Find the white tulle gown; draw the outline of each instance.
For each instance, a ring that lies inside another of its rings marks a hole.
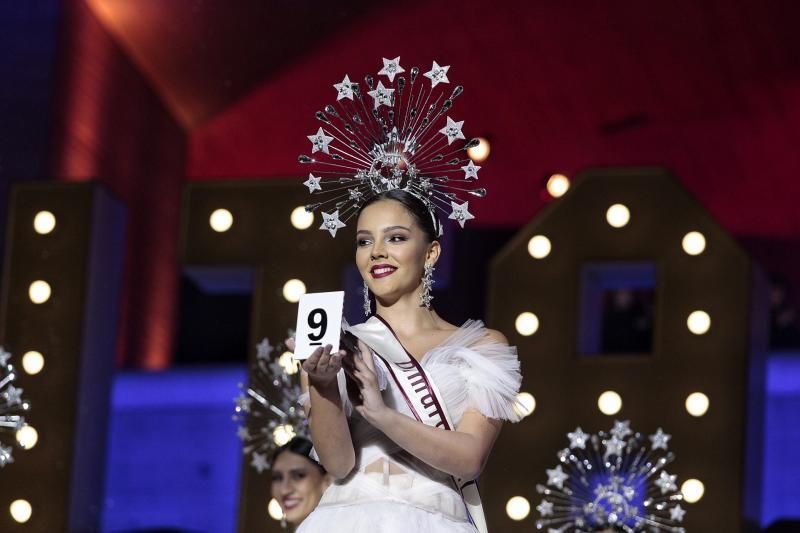
[[[352,410],[344,390],[344,379],[340,373],[340,390],[350,422],[350,429],[356,453],[356,466],[348,477],[333,484],[324,493],[318,506],[298,528],[297,533],[337,532],[350,533],[474,533],[477,529],[470,523],[464,504],[451,476],[424,463],[401,448]],[[420,362],[437,386],[456,427],[465,411],[475,410],[490,418],[516,422],[520,418],[513,408],[521,380],[520,367],[515,348],[489,340],[482,321],[468,321],[443,343],[428,352]],[[387,405],[408,416],[412,414],[396,385],[387,375],[386,369],[378,358],[374,357],[384,400]]]

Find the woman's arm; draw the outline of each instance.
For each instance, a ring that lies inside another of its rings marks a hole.
[[[411,454],[435,468],[463,479],[475,479],[481,473],[502,425],[502,421],[490,419],[475,411],[466,411],[456,429],[452,431],[431,427],[389,408],[384,404],[378,388],[374,365],[371,354],[366,346],[362,346],[361,352],[365,357],[358,356],[354,357],[356,376],[362,384],[363,404],[355,407],[364,418]]]
[[[346,416],[343,410],[337,382],[337,375],[341,367],[342,352],[330,356],[331,345],[317,349],[303,364],[303,373],[301,377],[301,384],[310,394],[309,424],[312,441],[321,463],[326,470],[337,479],[347,476],[355,465],[355,454]]]

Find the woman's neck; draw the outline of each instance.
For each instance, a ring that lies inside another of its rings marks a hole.
[[[421,331],[437,328],[440,320],[434,310],[419,305],[419,295],[412,293],[388,305],[384,305],[380,301],[376,301],[376,313],[389,323],[396,332],[405,337],[414,335]]]

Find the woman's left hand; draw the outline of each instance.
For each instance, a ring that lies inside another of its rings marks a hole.
[[[383,400],[379,387],[378,379],[371,350],[363,342],[359,340],[358,345],[359,351],[353,357],[354,368],[353,373],[357,379],[362,399],[361,405],[355,405],[356,411],[369,422],[375,426],[387,409],[388,409]]]

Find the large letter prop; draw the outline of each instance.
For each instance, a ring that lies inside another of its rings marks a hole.
[[[518,425],[507,425],[496,445],[481,488],[490,498],[506,500],[519,495],[531,502],[531,517],[515,523],[504,514],[502,505],[487,505],[490,523],[501,531],[530,531],[536,519],[548,512],[534,486],[545,471],[557,463],[555,452],[570,445],[563,435],[580,427],[589,434],[608,427],[613,419],[626,420],[649,436],[661,426],[673,435],[668,445],[678,458],[669,468],[679,484],[688,479],[700,480],[705,492],[696,503],[681,502],[687,513],[683,526],[689,531],[743,531],[759,521],[761,479],[759,468],[767,316],[763,275],[741,248],[667,172],[657,169],[613,169],[590,171],[578,176],[571,190],[540,213],[494,259],[491,270],[490,323],[509,333],[511,342],[518,345],[523,365],[523,389],[536,399],[535,412]],[[597,335],[599,314],[590,310],[591,278],[617,272],[619,279],[640,276],[643,264],[654,272],[654,309],[651,352],[644,354],[587,354],[587,336]],[[609,401],[604,415],[598,408],[598,398],[606,391]]]

